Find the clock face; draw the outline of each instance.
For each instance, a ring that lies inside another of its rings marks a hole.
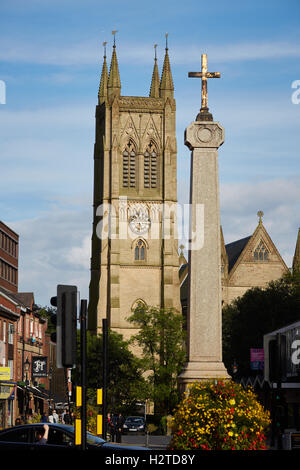
[[[132,216],[131,216],[129,221],[129,225],[132,231],[138,234],[142,234],[147,232],[149,230],[151,223],[150,219],[148,215],[145,211],[141,210],[136,212],[137,213]]]

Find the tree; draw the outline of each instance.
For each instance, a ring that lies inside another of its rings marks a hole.
[[[228,370],[232,370],[232,366],[235,360],[237,363],[239,376],[250,375],[254,372],[250,370],[250,348],[263,348],[263,335],[299,320],[300,292],[300,278],[299,273],[289,274],[276,281],[270,282],[266,288],[253,288],[247,291],[243,296],[236,299],[230,304],[223,308],[223,356],[224,362]]]
[[[133,324],[139,329],[138,333],[132,337],[131,342],[136,344],[141,348],[142,359],[144,370],[148,372],[147,379],[150,386],[151,394],[150,398],[155,402],[155,411],[161,414],[169,413],[178,402],[179,396],[177,385],[177,376],[181,371],[186,358],[185,347],[185,333],[183,327],[183,316],[171,308],[166,309],[149,306],[140,303],[128,319]]]
[[[109,331],[108,336],[108,348],[107,387],[107,410],[115,413],[120,412],[126,414],[133,411],[135,407],[135,403],[146,399],[148,394],[148,390],[146,382],[142,375],[142,370],[140,362],[132,353],[129,349],[128,342],[123,340],[122,335]],[[87,393],[88,401],[91,405],[96,404],[96,392],[97,388],[102,388],[103,384],[103,377],[102,373],[103,363],[103,335],[94,335],[87,331]],[[80,384],[80,368],[76,367],[73,371],[73,375],[72,379],[74,383]],[[78,339],[78,361],[80,361],[80,342]]]

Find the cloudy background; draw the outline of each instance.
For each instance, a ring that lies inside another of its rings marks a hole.
[[[88,298],[90,247],[92,217],[94,118],[103,52],[102,43],[108,41],[107,55],[110,60],[112,49],[112,30],[118,30],[116,40],[123,95],[148,96],[153,66],[153,45],[157,42],[160,71],[163,63],[165,31],[169,33],[169,49],[177,106],[178,176],[178,198],[181,203],[188,202],[189,168],[189,152],[183,142],[184,129],[197,115],[200,105],[200,80],[188,79],[188,72],[200,70],[200,53],[207,52],[209,71],[221,71],[221,80],[208,80],[208,102],[215,119],[225,127],[225,142],[219,152],[221,203],[221,220],[226,243],[250,235],[257,226],[257,210],[264,210],[264,224],[287,265],[291,266],[299,224],[300,190],[299,141],[300,131],[300,104],[292,103],[293,83],[300,78],[300,5],[298,0],[276,1],[217,1],[213,2],[170,0],[146,2],[133,0],[117,0],[109,2],[101,0],[2,0],[0,10],[0,80],[6,84],[6,104],[0,104],[0,218],[20,235],[20,258],[19,291],[34,291],[36,303],[48,305],[58,283],[77,284],[82,298]]]

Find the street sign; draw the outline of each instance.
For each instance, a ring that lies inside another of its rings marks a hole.
[[[32,357],[32,378],[39,378],[46,377],[48,376],[47,365],[48,357],[46,356],[34,356],[36,357]]]

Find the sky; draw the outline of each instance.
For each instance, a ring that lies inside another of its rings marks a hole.
[[[184,130],[195,119],[200,107],[200,80],[188,78],[188,71],[200,71],[202,53],[208,53],[208,71],[221,72],[221,78],[208,80],[208,106],[214,117],[225,129],[225,141],[219,150],[219,165],[221,222],[226,243],[251,235],[257,226],[259,209],[264,212],[263,223],[288,267],[291,267],[299,225],[300,189],[299,141],[300,133],[300,2],[296,0],[249,1],[153,0],[149,2],[130,0],[0,0],[0,219],[20,235],[19,292],[34,292],[37,305],[49,305],[57,284],[73,284],[78,286],[81,298],[88,298],[92,217],[93,171],[93,149],[95,137],[95,109],[103,58],[103,42],[107,40],[107,55],[110,62],[113,40],[112,31],[117,29],[116,40],[118,61],[122,87],[121,94],[125,96],[148,96],[153,68],[154,44],[158,44],[157,51],[159,71],[163,62],[166,31],[177,106],[176,129],[178,152],[178,203],[188,203],[190,152],[184,145]]]

